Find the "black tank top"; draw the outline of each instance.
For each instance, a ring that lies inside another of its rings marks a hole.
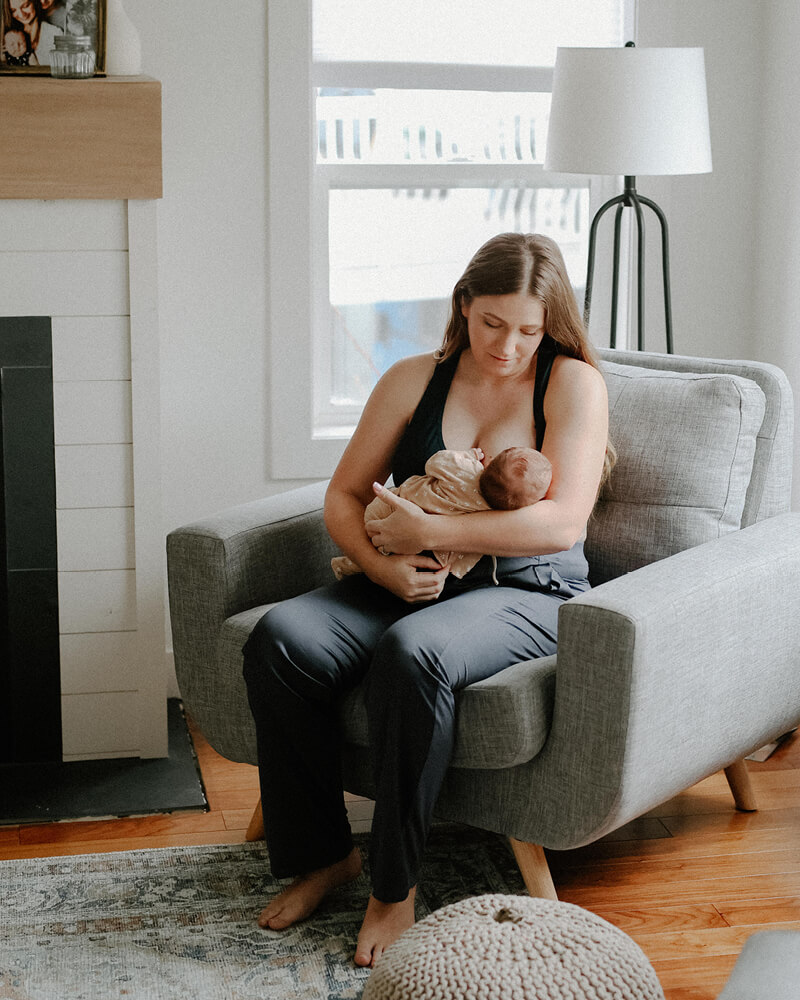
[[[438,363],[394,454],[392,469],[393,482],[398,485],[410,476],[424,474],[425,464],[430,456],[446,447],[442,435],[442,419],[447,397],[461,355],[457,352],[443,362]],[[536,435],[536,449],[541,449],[545,428],[543,402],[556,351],[555,342],[546,334],[538,348],[533,397],[533,412]]]

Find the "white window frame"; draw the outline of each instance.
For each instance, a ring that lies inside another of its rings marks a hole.
[[[324,479],[331,475],[347,443],[347,436],[314,436],[314,384],[325,372],[320,370],[322,352],[314,350],[314,331],[329,328],[327,211],[329,190],[336,188],[394,188],[471,186],[482,183],[563,187],[575,186],[575,175],[545,174],[540,164],[317,164],[314,95],[316,87],[406,88],[413,79],[413,88],[513,92],[550,91],[553,69],[520,67],[486,67],[397,63],[314,63],[312,57],[311,0],[270,0],[268,7],[268,76],[269,98],[268,157],[269,213],[268,223],[271,426],[271,476],[275,479]],[[617,178],[588,178],[591,214],[619,189]],[[597,294],[592,305],[603,309]]]

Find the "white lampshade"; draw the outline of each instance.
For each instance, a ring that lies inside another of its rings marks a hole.
[[[712,170],[703,48],[621,48],[559,48],[556,59],[545,163],[545,170],[570,173],[621,175],[657,175],[703,173]]]

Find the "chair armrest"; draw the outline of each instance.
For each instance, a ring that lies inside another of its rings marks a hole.
[[[170,613],[176,670],[180,688],[190,707],[192,703],[190,692],[194,673],[208,670],[215,659],[220,627],[226,618],[248,609],[286,599],[333,580],[329,559],[338,552],[324,527],[322,512],[326,482],[320,482],[236,507],[170,532],[167,538],[167,563]]]
[[[565,830],[572,829],[569,846],[596,839],[793,727],[800,718],[800,633],[795,622],[800,601],[800,513],[778,515],[632,572],[569,601],[560,610],[555,703],[552,728],[547,744],[533,763],[553,793],[546,808],[538,797],[537,806],[552,814],[553,840],[566,840]]]

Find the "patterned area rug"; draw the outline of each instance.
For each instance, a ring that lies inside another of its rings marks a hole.
[[[0,862],[0,1000],[242,1000],[358,1000],[369,973],[356,967],[351,958],[370,887],[367,874],[331,895],[312,919],[283,932],[263,931],[254,922],[259,908],[282,885],[270,876],[265,848],[259,844],[159,849],[49,859]],[[458,899],[486,893],[525,893],[524,886],[505,839],[462,826],[444,825],[434,827],[417,890],[417,919]],[[368,835],[357,837],[363,852]]]

